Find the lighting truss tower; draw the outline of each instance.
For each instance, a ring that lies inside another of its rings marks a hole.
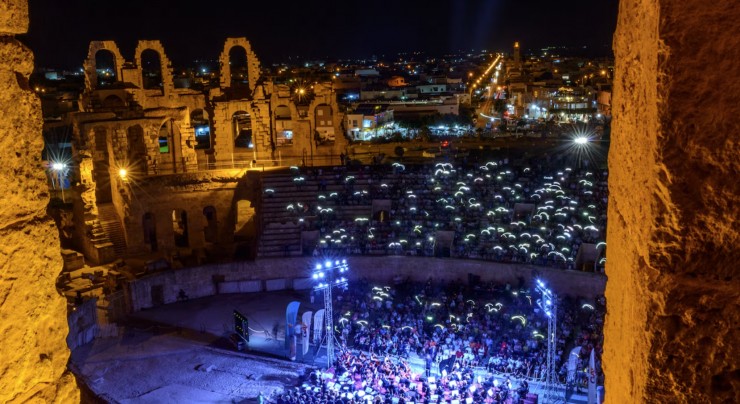
[[[327,362],[329,368],[333,365],[334,355],[334,344],[336,339],[334,331],[333,320],[333,310],[332,289],[335,287],[343,287],[347,285],[347,279],[344,275],[349,269],[346,259],[340,260],[327,260],[323,263],[317,263],[314,268],[312,278],[315,282],[314,290],[318,291],[322,290],[324,294],[324,315],[326,332],[322,339],[326,339]]]
[[[538,306],[542,309],[548,321],[547,352],[545,380],[545,387],[543,397],[543,403],[555,403],[559,401],[557,391],[557,327],[557,314],[558,304],[557,297],[551,290],[547,288],[542,280],[536,279],[536,289],[541,293],[542,297],[538,302]]]

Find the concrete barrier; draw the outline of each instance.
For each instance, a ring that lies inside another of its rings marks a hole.
[[[297,279],[293,279],[293,290],[304,290],[311,289],[313,286],[313,282],[312,278],[295,278]]]
[[[274,279],[266,280],[265,283],[265,287],[266,291],[276,291],[283,290],[287,289],[287,279],[283,278],[281,279]]]
[[[262,291],[262,281],[256,280],[258,281],[237,281],[223,282],[219,283],[219,293],[254,293]]]
[[[443,258],[390,256],[376,257],[351,256],[347,258],[350,269],[347,277],[352,281],[362,280],[388,284],[393,284],[394,280],[405,279],[422,282],[432,279],[438,282],[461,281],[467,283],[470,275],[484,282],[492,281],[503,284],[508,283],[516,285],[520,279],[530,286],[535,278],[541,278],[558,294],[591,298],[604,293],[607,277],[601,274],[526,265]],[[242,262],[208,265],[153,273],[129,283],[132,311],[137,311],[157,305],[176,302],[180,288],[192,299],[222,293],[246,293],[262,291],[254,286],[264,281],[268,284],[266,290],[277,290],[286,289],[292,284],[295,290],[311,288],[309,277],[316,259],[308,257],[291,258],[263,259],[252,262]]]

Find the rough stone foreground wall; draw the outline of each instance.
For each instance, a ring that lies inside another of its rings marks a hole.
[[[33,53],[14,38],[12,34],[25,33],[28,26],[27,0],[0,0],[0,183],[2,187],[0,194],[0,337],[0,402],[79,402],[79,395],[74,378],[65,371],[69,353],[65,341],[67,330],[65,301],[55,288],[55,280],[62,267],[57,229],[46,213],[48,199],[47,188],[41,166],[40,155],[43,146],[40,101],[29,88],[27,80],[33,69]]]
[[[606,373],[606,396],[609,403],[648,402],[673,403],[700,402],[740,402],[739,336],[740,312],[738,308],[740,291],[738,238],[740,150],[740,84],[738,63],[740,59],[739,8],[736,0],[621,0],[617,30],[614,40],[616,64],[613,113],[613,132],[609,161],[610,179],[607,281],[608,314],[606,319],[604,365]]]

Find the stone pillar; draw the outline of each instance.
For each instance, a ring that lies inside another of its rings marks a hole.
[[[40,101],[29,88],[28,79],[33,69],[33,53],[15,38],[15,34],[26,33],[28,26],[28,6],[26,0],[0,0],[0,181],[3,190],[0,194],[0,333],[2,340],[0,349],[0,402],[79,402],[79,395],[74,378],[66,369],[69,352],[64,339],[68,333],[66,303],[55,287],[55,281],[62,268],[58,233],[54,223],[46,214],[46,207],[49,201],[48,188],[40,158],[43,145]]]
[[[738,65],[740,58],[740,8],[735,0],[721,0],[709,4],[702,0],[621,0],[614,46],[616,63],[614,94],[612,142],[609,158],[610,188],[606,298],[608,304],[603,361],[606,374],[607,403],[649,402],[664,403],[708,402],[736,402],[740,389],[739,367],[740,281],[736,273],[740,256],[737,219],[740,215],[739,146],[740,126],[740,83]]]

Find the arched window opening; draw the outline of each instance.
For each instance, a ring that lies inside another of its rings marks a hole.
[[[117,67],[115,63],[115,57],[113,53],[105,49],[101,49],[95,53],[95,61],[97,81],[96,85],[98,88],[107,87],[118,81],[117,72]]]
[[[210,123],[207,114],[201,109],[196,109],[190,114],[191,126],[194,128],[196,140],[196,149],[210,149]]]
[[[149,245],[152,252],[157,251],[157,245],[156,224],[153,213],[148,212],[143,215],[142,220],[142,225],[144,236],[144,242]]]
[[[103,99],[102,104],[104,108],[110,108],[112,109],[125,107],[125,103],[123,99],[122,100],[119,96],[111,94],[113,95],[109,95]]]
[[[160,127],[158,139],[159,152],[162,154],[170,153],[170,140],[171,136],[170,125],[170,121],[166,122]]]
[[[148,49],[141,53],[142,84],[144,89],[156,89],[163,90],[163,84],[162,71],[161,58],[158,52]]]
[[[230,87],[248,87],[249,85],[248,67],[246,50],[240,46],[233,46],[229,52],[229,62],[231,75],[230,80]]]
[[[189,247],[188,221],[187,216],[187,212],[183,210],[176,209],[172,211],[172,223],[174,236],[175,246],[185,248]]]
[[[242,111],[235,112],[232,117],[232,132],[234,136],[235,148],[253,148],[252,127],[251,117],[249,113]]]
[[[206,206],[203,210],[203,215],[205,216],[206,224],[204,231],[205,241],[212,243],[217,241],[218,235],[218,229],[216,211],[215,207],[211,206]]]

